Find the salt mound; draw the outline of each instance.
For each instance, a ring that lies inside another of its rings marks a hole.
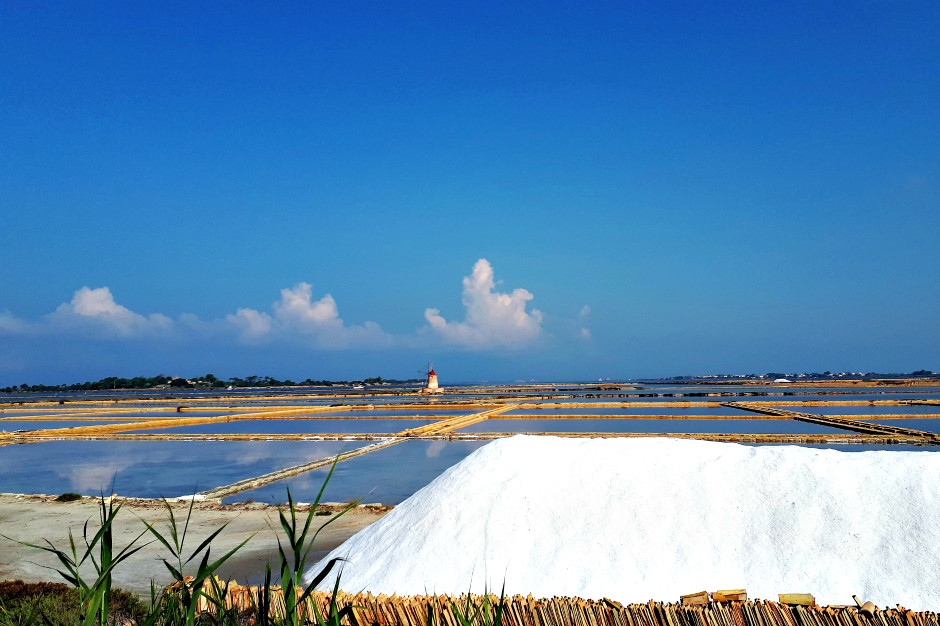
[[[611,597],[621,601],[678,600],[681,593],[745,587],[750,598],[775,599],[781,592],[811,592],[821,604],[851,604],[853,593],[880,606],[899,604],[918,610],[940,610],[940,455],[928,452],[846,452],[783,446],[760,447],[667,438],[619,439],[574,439],[517,436],[488,444],[455,465],[373,525],[348,540],[307,573],[318,571],[329,558],[347,557],[340,581],[344,590],[406,594],[499,591],[505,581],[505,592],[549,596]]]

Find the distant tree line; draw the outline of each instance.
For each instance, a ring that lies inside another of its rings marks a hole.
[[[266,387],[322,386],[385,385],[422,382],[417,379],[403,380],[385,379],[381,377],[371,377],[363,380],[347,381],[315,380],[308,378],[300,382],[295,382],[289,379],[281,380],[268,376],[251,375],[244,378],[234,377],[228,380],[221,379],[210,373],[204,376],[190,379],[178,377],[169,377],[162,374],[152,377],[135,377],[131,378],[107,377],[97,381],[57,385],[23,384],[0,388],[0,392],[12,393],[17,392],[99,391],[108,390],[130,390],[172,388],[243,388]]]

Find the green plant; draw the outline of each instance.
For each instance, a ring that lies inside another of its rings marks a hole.
[[[77,592],[72,588],[67,588],[70,594],[56,594],[52,593],[29,596],[11,601],[0,600],[0,624],[7,626],[71,626],[81,621],[80,608]]]
[[[81,622],[80,603],[77,589],[62,583],[26,583],[20,580],[0,582],[0,623],[4,626],[73,626]],[[112,589],[110,600],[110,618],[113,623],[139,623],[146,615],[146,606],[135,594],[119,589]]]
[[[163,594],[159,601],[153,589],[151,595],[152,614],[147,623],[195,625],[199,599],[204,598],[218,609],[220,603],[224,608],[225,589],[221,595],[214,575],[220,566],[249,541],[251,536],[214,561],[210,562],[211,543],[226,527],[227,523],[215,530],[192,551],[187,558],[185,554],[186,540],[195,499],[191,499],[181,533],[171,505],[165,500],[163,501],[169,515],[168,530],[169,537],[157,530],[155,526],[144,521],[147,530],[163,545],[169,550],[174,564],[163,558],[163,563],[176,582],[169,588],[173,591]],[[184,574],[184,568],[198,559],[198,566],[194,575],[190,577]],[[205,589],[206,582],[211,579],[210,590]]]
[[[71,492],[65,492],[55,498],[55,501],[60,502],[71,502],[81,500],[82,496],[79,494]]]
[[[494,602],[491,595],[485,589],[480,605],[475,605],[468,590],[465,605],[462,609],[455,603],[451,602],[451,610],[456,620],[460,626],[471,626],[479,621],[485,626],[502,626],[504,613],[506,605],[505,600],[505,583],[504,581],[499,598]],[[428,625],[431,626],[432,615],[429,610]]]
[[[314,590],[326,577],[335,565],[343,559],[337,558],[330,560],[322,570],[312,578],[311,583],[304,588],[302,581],[308,557],[318,534],[326,527],[358,504],[360,500],[351,501],[346,507],[319,526],[308,542],[307,538],[323,494],[339,460],[337,455],[314,501],[310,506],[302,526],[298,525],[296,507],[289,489],[287,491],[288,500],[287,507],[289,518],[283,509],[279,511],[279,520],[286,539],[286,549],[279,536],[278,543],[281,566],[281,579],[284,598],[286,624],[293,626],[299,626],[302,620],[301,609]],[[334,586],[329,609],[326,615],[322,615],[318,607],[313,602],[314,616],[318,624],[336,626],[351,612],[352,606],[339,611],[336,604],[336,597],[338,593],[340,574],[338,574]]]
[[[38,626],[44,624],[48,626],[72,626],[80,621],[78,595],[76,590],[63,583],[25,583],[21,580],[0,582],[0,624],[7,626]]]
[[[0,583],[0,626],[101,626],[121,620],[146,626],[190,626],[201,625],[236,626],[242,621],[236,609],[225,607],[229,584],[214,576],[219,567],[249,541],[251,536],[214,561],[210,560],[211,543],[228,525],[220,526],[187,555],[187,537],[195,501],[190,501],[185,520],[178,520],[169,502],[163,501],[169,516],[165,533],[143,520],[145,528],[130,544],[115,554],[112,527],[121,505],[101,497],[99,513],[101,528],[89,539],[89,521],[83,529],[84,549],[80,551],[70,529],[69,534],[70,551],[60,550],[47,540],[45,546],[19,542],[55,555],[62,567],[58,572],[75,589],[52,585],[56,593],[71,594],[72,600],[58,598],[50,591],[40,598],[30,596],[14,585],[14,596],[4,592],[6,583]],[[309,602],[317,626],[339,626],[352,611],[350,605],[339,610],[337,601],[341,571],[335,580],[328,610],[323,613],[311,598],[314,590],[343,559],[333,558],[305,587],[302,581],[308,557],[320,532],[360,502],[354,500],[311,533],[313,519],[338,460],[337,456],[306,516],[298,516],[297,507],[288,489],[287,508],[278,511],[284,538],[278,537],[281,583],[284,601],[284,615],[274,615],[272,599],[274,595],[271,565],[267,564],[264,585],[253,611],[254,626],[298,626],[309,623],[304,606]],[[149,543],[133,547],[148,532],[170,552],[170,559],[162,560],[175,582],[160,593],[151,580],[149,612],[136,597],[111,587],[113,569]],[[92,565],[97,576],[94,581],[86,580],[79,569]],[[208,613],[198,613],[201,599],[212,608]],[[184,575],[198,562],[193,576]]]

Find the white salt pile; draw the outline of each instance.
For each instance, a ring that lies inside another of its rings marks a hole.
[[[851,604],[853,593],[882,607],[898,603],[915,610],[940,610],[940,454],[933,452],[848,452],[783,446],[763,447],[673,439],[571,439],[517,436],[484,446],[328,555],[347,557],[340,584],[344,590],[407,594],[500,591],[546,597],[558,595],[617,599],[624,602],[677,601],[680,595],[704,590],[746,588],[750,598],[776,599],[778,592],[810,592],[823,604]]]

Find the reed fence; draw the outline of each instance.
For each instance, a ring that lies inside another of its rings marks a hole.
[[[623,604],[607,599],[597,601],[571,597],[556,597],[544,599],[515,595],[504,598],[503,626],[940,626],[937,613],[912,611],[903,607],[875,609],[869,613],[852,606],[803,606],[763,600],[729,601],[725,602],[709,601],[701,604],[650,602],[642,604]],[[336,598],[338,610],[351,605],[350,626],[462,626],[460,616],[466,617],[468,596],[392,596],[363,593],[353,595],[339,591]],[[226,607],[249,611],[259,604],[259,587],[229,586],[224,600]],[[469,599],[475,626],[493,625],[493,608],[500,602],[497,596],[489,595],[489,620],[483,614],[484,596],[470,595]],[[328,613],[332,596],[324,592],[315,592],[303,607],[308,620],[316,622],[314,604],[322,616]],[[284,616],[284,599],[279,587],[271,587],[270,614],[275,618]],[[212,604],[204,599],[199,609],[210,612]]]

